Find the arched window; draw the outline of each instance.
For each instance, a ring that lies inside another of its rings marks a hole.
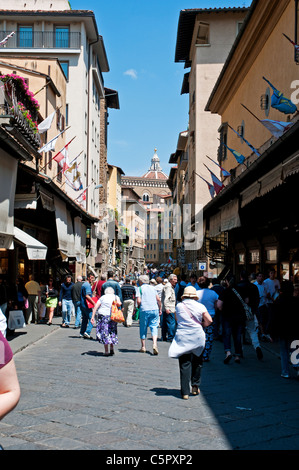
[[[148,193],[144,193],[143,196],[142,200],[145,202],[149,202],[149,194]]]

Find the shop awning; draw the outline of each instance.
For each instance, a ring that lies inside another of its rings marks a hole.
[[[25,232],[14,226],[14,236],[15,240],[21,244],[26,247],[27,255],[29,260],[45,260],[47,253],[47,247],[37,240]]]
[[[74,230],[72,222],[71,215],[67,210],[66,203],[55,196],[54,197],[55,208],[56,216],[56,223],[58,242],[58,248],[65,257],[65,259],[69,257],[76,257],[75,245],[75,241]]]

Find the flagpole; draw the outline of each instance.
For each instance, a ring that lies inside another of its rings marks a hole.
[[[44,170],[55,157],[66,147],[77,137],[75,136],[68,144],[64,145],[64,147],[51,158],[44,167],[40,169],[40,171]],[[50,140],[49,144],[51,142]],[[61,135],[60,133],[59,136]],[[52,140],[54,140],[53,138]]]
[[[247,110],[260,124],[262,124],[259,118],[251,111],[243,104],[241,102],[241,106]]]
[[[41,91],[48,86],[51,82],[51,80],[49,80],[45,85],[36,92],[34,93],[34,97],[35,96]]]

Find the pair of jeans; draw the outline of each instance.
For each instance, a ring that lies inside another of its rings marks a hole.
[[[192,353],[188,353],[190,354],[185,354],[179,357],[180,380],[181,388],[181,392],[182,396],[189,395],[190,391],[190,382],[192,386],[200,386],[201,380],[201,372],[203,361],[203,355],[197,356]]]
[[[91,323],[92,313],[92,309],[89,309],[82,306],[82,304],[81,303],[82,321],[81,326],[80,333],[82,336],[86,332],[89,336],[92,330],[93,326],[93,324]]]
[[[70,300],[62,299],[62,320],[64,324],[69,325],[71,320],[71,316],[73,308],[73,304],[72,300]]]
[[[223,338],[224,348],[225,352],[231,351],[231,337],[233,338],[235,353],[235,355],[239,357],[243,355],[242,344],[243,325],[236,322],[227,320],[228,319],[223,319]]]
[[[165,341],[172,341],[175,335],[176,331],[176,324],[175,315],[174,313],[170,313],[168,314],[164,311],[163,311],[161,316],[161,320],[162,340]]]
[[[82,313],[81,310],[81,304],[80,300],[74,302],[75,314],[75,327],[78,328],[81,324]]]

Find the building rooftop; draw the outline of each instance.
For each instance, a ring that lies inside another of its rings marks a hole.
[[[195,9],[187,9],[181,10],[179,18],[178,26],[176,47],[175,54],[175,62],[185,62],[186,66],[189,66],[189,54],[193,35],[194,27],[197,15],[204,14],[218,14],[237,13],[250,11],[248,7],[229,7],[227,8],[217,8]]]

